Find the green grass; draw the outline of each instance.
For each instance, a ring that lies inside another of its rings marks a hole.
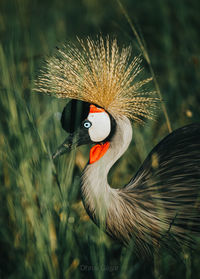
[[[88,158],[88,147],[83,147],[62,157],[54,163],[51,158],[51,154],[66,136],[61,127],[58,115],[62,110],[66,102],[32,92],[33,82],[44,56],[52,52],[57,44],[70,40],[74,40],[75,36],[115,33],[121,43],[131,42],[137,50],[137,41],[119,5],[114,1],[70,1],[33,1],[23,0],[4,1],[0,2],[0,110],[1,114],[0,137],[0,175],[1,179],[0,194],[0,278],[146,278],[200,278],[199,258],[198,253],[190,255],[187,251],[184,255],[183,263],[161,250],[161,257],[156,257],[154,262],[139,261],[134,254],[134,245],[126,249],[111,240],[93,224],[85,212],[80,199],[80,176],[82,169]],[[137,1],[125,0],[123,4],[140,37],[144,37],[146,42],[151,64],[157,79],[173,129],[200,119],[199,106],[200,102],[199,83],[200,74],[199,33],[199,1],[193,1],[189,5],[186,0],[162,1]],[[112,170],[109,179],[113,187],[126,184],[132,176],[153,146],[168,132],[165,117],[161,108],[156,122],[148,122],[145,127],[134,126],[134,137],[130,149]]]

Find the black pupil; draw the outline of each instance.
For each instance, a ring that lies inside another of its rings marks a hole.
[[[85,128],[89,128],[91,126],[90,123],[91,122],[85,122],[84,125]]]

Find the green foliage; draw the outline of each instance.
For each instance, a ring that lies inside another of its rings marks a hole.
[[[55,99],[32,92],[34,78],[44,56],[50,54],[57,44],[72,40],[77,36],[95,35],[100,32],[104,34],[116,34],[122,44],[131,42],[136,50],[140,48],[138,42],[117,1],[95,0],[63,0],[57,1],[1,0],[0,5],[0,113],[0,175],[1,179],[0,196],[0,278],[143,278],[198,278],[199,266],[199,256],[185,251],[181,262],[164,251],[151,262],[139,261],[134,255],[134,244],[126,249],[111,240],[92,223],[86,213],[80,200],[80,173],[88,159],[88,148],[83,147],[62,157],[54,164],[50,155],[66,136],[60,125],[59,114],[65,105],[65,101]],[[200,115],[199,111],[200,97],[199,91],[200,65],[199,13],[200,1],[172,0],[135,1],[124,0],[123,4],[129,16],[141,38],[145,39],[152,67],[155,73],[173,128],[199,120]],[[161,109],[155,122],[147,123],[146,127],[134,127],[134,140],[128,152],[112,169],[109,179],[113,187],[126,184],[153,146],[168,132],[165,117]]]

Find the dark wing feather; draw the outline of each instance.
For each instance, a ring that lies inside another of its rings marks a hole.
[[[191,124],[174,131],[166,137],[156,146],[152,150],[132,180],[122,190],[121,195],[131,203],[131,196],[135,203],[135,210],[139,212],[135,214],[139,227],[144,227],[147,233],[149,229],[149,234],[154,240],[152,241],[158,243],[165,239],[165,244],[168,245],[169,238],[180,244],[191,246],[192,240],[191,235],[200,235],[200,124]],[[152,228],[157,228],[157,233],[152,232]],[[145,212],[148,213],[148,219],[145,215]],[[141,212],[144,212],[143,216]]]
[[[166,182],[173,182],[173,187],[177,185],[181,184],[181,186],[186,185],[189,187],[188,182],[195,184],[200,181],[200,124],[190,124],[192,125],[185,126],[174,131],[163,139],[160,143],[156,145],[147,157],[142,165],[134,177],[126,187],[140,187],[150,186],[147,182],[150,182],[149,179],[156,178],[156,181],[164,182],[163,189],[161,190],[166,191],[166,187],[165,186]]]

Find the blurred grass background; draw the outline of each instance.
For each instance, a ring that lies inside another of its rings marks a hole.
[[[0,0],[0,7],[0,148],[0,175],[1,179],[0,192],[0,278],[147,278],[200,278],[200,261],[198,253],[184,252],[182,261],[177,260],[164,251],[161,251],[161,256],[152,262],[139,261],[134,255],[134,247],[125,248],[112,241],[94,225],[85,212],[80,199],[80,174],[88,159],[88,147],[83,147],[61,158],[54,164],[51,159],[51,154],[66,136],[60,125],[59,116],[66,102],[31,92],[34,79],[45,55],[51,54],[58,44],[73,40],[77,37],[100,34],[115,34],[121,44],[131,43],[138,50],[138,43],[124,14],[117,1],[95,0],[43,0]],[[122,3],[141,38],[144,38],[149,55],[169,116],[173,130],[185,124],[200,121],[200,91],[199,87],[200,69],[200,19],[199,15],[200,4],[199,0],[151,0],[123,0]],[[165,118],[161,109],[155,122],[150,122],[144,127],[134,127],[134,139],[128,152],[112,169],[109,180],[113,187],[124,185],[131,178],[150,150],[168,131]]]

